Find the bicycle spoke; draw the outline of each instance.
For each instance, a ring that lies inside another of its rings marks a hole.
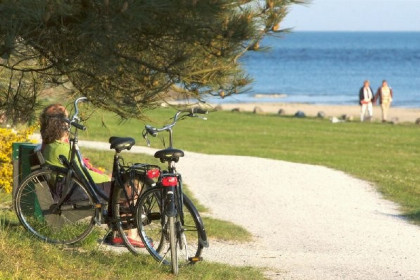
[[[72,244],[81,240],[90,233],[94,225],[93,220],[95,216],[95,209],[91,200],[85,189],[78,181],[73,178],[71,182],[73,191],[63,203],[62,207],[57,207],[57,202],[60,198],[61,184],[66,183],[56,178],[66,178],[64,174],[47,169],[33,172],[22,183],[19,187],[15,195],[15,209],[19,219],[23,226],[33,234],[43,240],[51,243]],[[82,204],[80,200],[84,200]]]

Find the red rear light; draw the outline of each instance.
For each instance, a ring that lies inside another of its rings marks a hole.
[[[160,175],[160,170],[158,169],[151,169],[147,171],[147,177],[151,179],[158,178]]]
[[[162,185],[165,187],[172,187],[177,185],[178,181],[177,177],[166,177],[162,178]]]

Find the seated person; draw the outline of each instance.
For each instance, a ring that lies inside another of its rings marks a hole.
[[[70,149],[68,123],[63,120],[68,117],[68,113],[64,106],[57,104],[53,104],[46,107],[40,115],[40,130],[42,141],[41,151],[46,163],[57,166],[63,166],[59,159],[59,155],[65,155],[68,159],[70,156]],[[111,188],[111,178],[97,169],[93,167],[84,159],[85,164],[89,170],[89,173],[96,185],[109,197]],[[128,238],[132,245],[139,247],[144,247],[137,232],[137,229],[128,229],[127,234]],[[122,237],[116,237],[114,232],[113,237],[110,242],[115,245],[123,245]]]
[[[42,141],[42,146],[41,151],[45,159],[46,163],[58,166],[63,166],[59,160],[59,155],[66,155],[69,159],[70,152],[68,125],[63,119],[68,117],[68,112],[61,104],[54,104],[46,107],[43,111],[40,117],[40,129]],[[89,174],[97,185],[101,187],[106,195],[109,196],[110,190],[110,177],[102,173],[97,169],[93,170],[89,170]]]

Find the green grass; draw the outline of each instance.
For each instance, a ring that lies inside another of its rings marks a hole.
[[[63,250],[61,247],[44,243],[29,237],[18,229],[9,230],[0,230],[0,265],[0,279],[117,279],[175,279],[171,274],[169,267],[159,265],[148,255],[134,257],[131,253],[124,253],[117,255],[113,253],[99,250],[81,250],[77,248]],[[238,268],[206,262],[202,262],[193,266],[181,267],[180,274],[176,279],[264,279],[260,271],[248,267]]]
[[[96,246],[92,246],[99,236],[94,233],[89,236],[82,246],[72,247],[62,247],[45,243],[33,237],[20,225],[16,216],[11,207],[10,195],[0,192],[0,279],[102,279],[215,279],[264,279],[262,271],[251,267],[233,267],[228,265],[212,263],[207,261],[200,262],[192,266],[182,267],[178,276],[174,277],[167,266],[160,266],[150,255],[134,256],[128,252],[117,254],[102,250]]]
[[[406,217],[420,224],[420,131],[420,127],[412,124],[393,125],[378,123],[361,123],[357,122],[333,124],[326,120],[308,118],[300,119],[270,115],[254,115],[249,113],[216,112],[209,114],[207,122],[197,119],[188,119],[179,123],[174,130],[175,147],[189,151],[216,154],[247,155],[327,166],[372,182],[385,197],[400,204]],[[30,238],[18,224],[14,213],[9,210],[4,210],[10,199],[0,195],[0,275],[0,279],[38,279],[42,277],[52,279],[65,275],[70,279],[86,279],[90,278],[111,279],[174,279],[167,268],[158,267],[150,257],[134,257],[128,253],[118,256],[93,249],[62,249]],[[141,133],[145,122],[132,120],[121,123],[118,118],[109,113],[97,112],[87,121],[88,131],[82,134],[84,139],[108,141],[109,136],[133,136],[138,144],[145,145]],[[205,262],[201,262],[194,266],[181,269],[181,275],[176,279],[263,279],[262,273],[258,270],[247,267],[239,268]],[[207,230],[211,236],[215,232],[226,232],[225,236],[234,235],[242,230],[229,224],[225,229],[225,222],[211,219],[205,215],[204,222],[211,225]],[[149,123],[159,126],[166,122],[175,111],[168,109],[161,109],[149,113]],[[99,163],[112,161],[112,155],[84,150],[85,155],[98,158],[91,160],[97,165],[110,169],[107,165]],[[157,160],[147,156],[135,155],[131,162],[140,162],[144,161],[157,164]],[[154,148],[162,148],[161,142],[152,138]]]
[[[299,119],[290,117],[280,117],[276,115],[255,115],[251,113],[216,112],[208,114],[208,120],[188,119],[177,124],[174,131],[174,147],[191,151],[214,154],[246,155],[327,166],[372,182],[385,197],[398,203],[405,216],[420,224],[420,173],[418,172],[420,164],[420,126],[412,124],[393,125],[389,124],[352,122],[333,124],[329,121],[312,118]],[[122,123],[110,113],[96,113],[87,123],[90,132],[82,136],[86,139],[106,141],[110,135],[133,136],[139,145],[145,145],[141,135],[145,122],[158,126],[168,122],[175,110],[167,108],[153,111],[148,114],[149,120],[145,121],[130,120]],[[152,147],[161,148],[161,142],[153,138]],[[107,124],[105,129],[102,123]]]

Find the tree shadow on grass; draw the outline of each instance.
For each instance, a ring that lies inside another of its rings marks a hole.
[[[12,210],[0,210],[0,229],[7,228],[12,228],[19,227],[20,225],[20,223],[14,211]]]
[[[11,228],[19,227],[22,225],[19,222],[7,219],[3,220],[1,220],[0,224],[1,226]]]
[[[413,222],[414,223],[418,225],[420,225],[420,210],[416,210],[416,211],[409,212],[405,214],[401,215],[403,217],[408,220]]]

